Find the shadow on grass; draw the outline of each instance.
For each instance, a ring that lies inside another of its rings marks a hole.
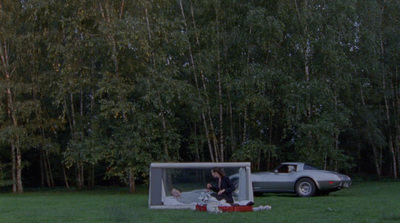
[[[387,221],[400,221],[400,214],[396,214],[393,213],[389,214],[385,214],[382,216],[382,220]]]
[[[275,197],[288,198],[292,197],[293,198],[307,199],[309,197],[300,197],[293,193],[265,193],[261,195],[255,195],[255,197],[260,198],[266,197],[267,198]],[[347,194],[338,194],[320,195],[316,195],[312,197],[354,197],[354,195],[346,193]]]
[[[108,207],[104,210],[108,215],[108,220],[110,220],[112,222],[128,222],[129,218],[127,214],[126,215],[127,211],[120,207],[112,206],[113,207]]]
[[[400,214],[395,213],[392,213],[388,214],[383,214],[382,219],[386,221],[399,221],[400,219]]]

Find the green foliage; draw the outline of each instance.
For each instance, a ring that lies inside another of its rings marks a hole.
[[[276,158],[277,157],[276,153],[277,147],[274,145],[266,145],[264,141],[258,140],[250,140],[243,144],[235,150],[232,156],[232,160],[239,161],[246,161],[257,162],[257,160],[261,155],[266,156],[267,153],[271,153],[272,157]]]
[[[0,3],[0,40],[3,59],[7,53],[8,63],[0,62],[0,150],[0,162],[9,163],[10,139],[18,138],[26,168],[41,156],[31,151],[46,151],[50,156],[50,163],[68,167],[66,175],[76,172],[77,164],[84,166],[84,172],[96,165],[105,172],[101,177],[118,177],[126,183],[129,174],[134,174],[141,181],[146,176],[149,163],[156,161],[209,161],[215,159],[251,161],[269,167],[286,160],[305,161],[332,169],[354,170],[354,165],[369,172],[379,163],[385,175],[393,174],[394,160],[398,159],[398,146],[394,139],[399,138],[399,77],[399,2],[393,0],[384,2],[348,0],[330,1],[232,1],[110,1],[30,1],[6,1]],[[7,95],[8,88],[12,95],[13,118]],[[374,151],[380,153],[371,158]]]

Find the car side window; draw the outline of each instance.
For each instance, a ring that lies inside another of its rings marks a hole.
[[[295,165],[289,165],[288,168],[288,172],[291,173],[296,171],[297,169]]]
[[[282,165],[280,166],[276,169],[278,173],[291,173],[297,171],[297,169],[296,165]]]
[[[276,169],[278,173],[287,173],[288,171],[288,166],[286,165],[282,165],[280,166]]]

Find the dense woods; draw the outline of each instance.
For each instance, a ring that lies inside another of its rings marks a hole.
[[[305,161],[325,169],[342,171],[351,174],[367,174],[397,178],[400,170],[400,88],[399,84],[400,52],[400,3],[396,0],[282,0],[278,1],[174,0],[0,0],[0,187],[11,188],[15,192],[23,192],[23,187],[50,187],[61,186],[83,188],[103,184],[127,184],[134,192],[136,183],[147,183],[149,162],[190,161],[226,162],[231,161],[251,161],[254,171],[271,169],[281,161]]]

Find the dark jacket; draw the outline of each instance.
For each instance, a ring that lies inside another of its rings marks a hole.
[[[217,193],[215,194],[211,194],[219,200],[225,199],[227,203],[233,204],[232,203],[234,202],[233,198],[232,193],[235,189],[235,187],[231,181],[229,177],[225,176],[226,177],[221,178],[221,188],[218,188],[218,177],[216,180],[216,184],[211,187],[210,189]],[[219,195],[217,194],[221,189],[225,189],[225,191],[223,194]]]

